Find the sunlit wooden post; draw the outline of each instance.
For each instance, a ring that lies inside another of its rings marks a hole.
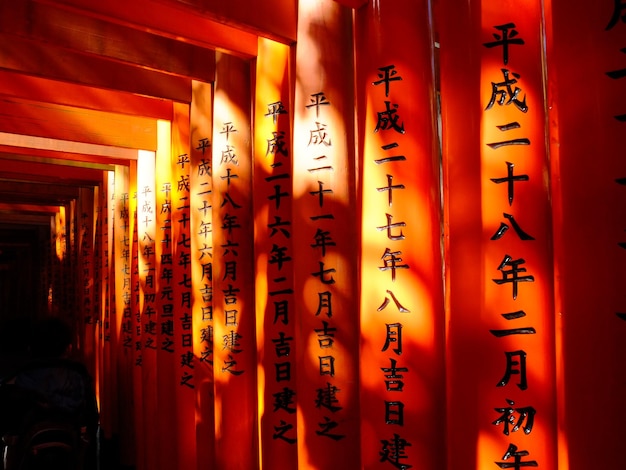
[[[60,306],[65,302],[67,291],[64,281],[65,276],[65,268],[67,261],[67,230],[66,219],[68,211],[68,204],[60,205],[58,210],[51,219],[51,286],[48,301],[48,313],[52,315],[58,315]]]
[[[131,410],[130,417],[125,419],[132,419],[132,434],[127,437],[130,441],[123,443],[133,449],[135,464],[138,470],[146,470],[146,464],[148,444],[144,421],[143,380],[143,374],[142,359],[143,355],[142,340],[143,335],[141,291],[139,267],[140,261],[138,237],[137,206],[138,161],[131,161],[129,167],[129,195],[128,199],[129,213],[129,233],[131,241],[130,266],[130,296],[125,310],[122,330],[129,339],[124,345],[129,354],[125,359],[128,363],[128,369],[131,393],[122,395],[125,409]]]
[[[361,406],[363,467],[385,469],[391,465],[437,470],[445,467],[444,315],[441,240],[441,203],[439,195],[440,178],[436,126],[432,29],[428,1],[405,0],[391,3],[370,3],[356,12],[357,110],[362,174],[361,271]]]
[[[290,60],[291,50],[289,46],[266,39],[260,39],[256,67],[256,83],[254,127],[255,131],[254,154],[255,287],[257,319],[256,332],[259,354],[258,375],[260,443],[261,447],[261,468],[276,470],[297,468],[297,432],[296,419],[297,403],[295,351],[296,347],[293,266],[296,255],[292,246],[292,225],[293,177],[291,125],[293,118]]]
[[[358,318],[359,314],[357,262],[358,242],[354,134],[354,102],[352,38],[352,10],[331,0],[318,1],[300,1],[298,12],[298,43],[296,49],[293,154],[293,214],[294,280],[297,350],[298,456],[301,468],[361,468],[360,453],[358,358]]]
[[[139,332],[135,345],[136,354],[134,367],[141,372],[135,375],[139,382],[134,382],[141,393],[142,427],[143,431],[142,438],[144,450],[144,464],[147,469],[156,469],[159,456],[155,451],[158,447],[158,427],[154,425],[154,418],[159,412],[157,401],[157,362],[158,332],[157,313],[158,309],[157,292],[158,260],[156,256],[156,246],[159,242],[157,234],[155,171],[156,159],[155,152],[142,150],[138,154],[137,169],[136,210],[137,218],[136,227],[138,250],[137,294],[139,305],[136,326]]]
[[[192,100],[190,112],[190,141],[191,170],[190,174],[191,202],[190,222],[191,226],[191,250],[193,317],[193,347],[195,359],[196,422],[197,464],[198,470],[211,466],[215,458],[214,422],[213,339],[213,220],[212,142],[213,122],[213,93],[212,84],[194,81],[192,85]]]
[[[536,465],[548,469],[556,468],[556,417],[554,329],[554,298],[552,238],[547,156],[545,106],[543,95],[542,17],[541,4],[536,2],[493,3],[441,1],[437,13],[441,55],[441,88],[446,242],[447,304],[448,455],[450,467],[490,468],[518,462],[524,466]],[[519,426],[512,426],[511,416]]]
[[[156,360],[157,364],[156,381],[157,402],[159,411],[156,417],[156,426],[158,430],[158,458],[157,465],[159,470],[169,470],[176,461],[177,450],[171,430],[176,429],[176,390],[178,386],[175,379],[178,369],[178,363],[174,347],[176,336],[174,317],[174,286],[175,282],[172,249],[172,199],[173,195],[171,159],[172,147],[172,126],[170,121],[160,120],[157,124],[157,140],[155,186],[155,195],[157,230],[155,249],[155,255],[157,259],[157,282],[159,294],[157,301],[157,343]]]

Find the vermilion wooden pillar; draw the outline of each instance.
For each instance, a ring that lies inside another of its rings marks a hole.
[[[156,246],[160,241],[157,236],[155,169],[156,160],[154,152],[142,150],[138,152],[136,196],[137,228],[136,226],[138,263],[137,281],[138,319],[135,326],[139,333],[135,345],[135,368],[141,370],[135,377],[141,380],[137,387],[141,392],[142,424],[145,468],[156,469],[159,456],[154,450],[158,447],[158,426],[155,426],[154,417],[158,414],[157,393],[157,377],[158,324],[157,319],[158,304],[157,300],[158,276],[158,260],[156,256]]]
[[[167,121],[158,121],[157,126],[158,141],[156,156],[155,183],[155,195],[157,230],[157,242],[155,246],[155,255],[157,259],[157,282],[159,294],[157,301],[157,338],[158,344],[156,354],[157,367],[156,376],[156,391],[159,410],[156,416],[156,426],[158,430],[158,446],[156,450],[158,457],[157,468],[161,470],[169,469],[176,463],[177,447],[173,443],[171,430],[176,428],[176,394],[177,384],[174,378],[178,369],[178,362],[175,353],[176,332],[173,313],[175,304],[174,293],[175,282],[172,249],[172,199],[173,195],[171,162],[172,134],[171,123]]]
[[[95,275],[97,271],[95,247],[95,226],[97,218],[97,210],[96,191],[92,188],[80,188],[77,203],[78,207],[77,214],[77,285],[79,302],[78,307],[79,316],[76,323],[80,343],[81,355],[91,375],[95,377],[95,329],[97,316],[94,310],[96,302]]]
[[[78,199],[72,199],[65,204],[66,210],[65,230],[64,237],[66,249],[66,255],[62,263],[61,278],[63,281],[61,293],[63,293],[62,301],[59,305],[59,312],[61,312],[61,305],[63,305],[65,310],[63,314],[71,323],[72,329],[77,326],[77,321],[79,293],[77,287],[79,280],[77,273],[78,253],[78,235],[76,231],[78,224]]]
[[[137,187],[139,168],[144,165],[135,161],[130,164],[130,176],[128,200],[130,222],[129,227],[129,232],[131,240],[130,257],[130,296],[128,300],[128,307],[124,311],[123,332],[131,338],[124,344],[129,353],[129,372],[131,379],[132,400],[130,404],[132,421],[131,428],[134,439],[134,460],[138,470],[143,470],[147,469],[148,436],[150,431],[146,431],[145,426],[146,412],[143,397],[144,392],[143,381],[144,370],[142,365],[143,357],[142,341],[143,337],[142,318],[142,298],[141,277],[139,273],[140,265],[145,264],[139,260],[140,254],[137,215]],[[148,391],[147,403],[151,402]],[[141,406],[132,406],[136,403],[141,403]]]
[[[609,450],[623,446],[625,410],[622,406],[611,407],[610,416],[597,412],[613,403],[620,403],[626,394],[623,372],[626,361],[626,297],[625,293],[626,239],[626,163],[624,159],[626,123],[626,27],[623,3],[605,0],[591,6],[583,3],[554,0],[547,3],[547,57],[552,183],[554,207],[555,255],[558,301],[556,313],[559,328],[558,345],[559,354],[558,387],[560,451],[559,469],[611,468],[623,465],[618,454]]]
[[[358,377],[359,319],[357,256],[359,247],[354,144],[354,111],[352,10],[331,0],[314,1],[300,1],[298,12],[298,42],[296,48],[293,154],[293,230],[295,307],[297,343],[298,458],[300,468],[360,468],[359,383]]]
[[[296,413],[297,409],[296,368],[295,356],[296,342],[293,268],[296,256],[292,244],[292,227],[293,177],[291,124],[293,120],[292,91],[290,68],[291,47],[266,39],[260,39],[256,67],[254,167],[255,275],[255,288],[257,319],[256,332],[260,359],[258,368],[259,420],[261,451],[261,468],[274,470],[298,468]]]
[[[196,396],[196,422],[197,468],[201,470],[207,467],[215,459],[214,434],[214,425],[213,310],[213,231],[212,128],[213,93],[212,84],[193,81],[192,86],[192,100],[190,112],[190,141],[191,170],[190,174],[191,206],[190,218],[193,313],[193,332],[195,364],[194,373]]]
[[[214,255],[213,272],[214,330],[215,430],[216,468],[251,469],[258,465],[257,394],[257,348],[255,338],[254,275],[252,205],[252,157],[250,99],[250,63],[232,56],[217,54],[213,125],[213,237]]]
[[[52,295],[49,299],[48,311],[52,315],[58,315],[61,306],[68,300],[67,293],[67,288],[64,282],[66,267],[68,264],[68,243],[67,218],[69,214],[69,202],[64,205],[60,206],[58,211],[51,220],[51,234],[52,246],[51,254],[52,282]]]
[[[64,314],[68,316],[73,328],[78,328],[78,317],[79,307],[77,303],[79,299],[79,293],[77,287],[79,279],[77,271],[78,261],[78,238],[77,234],[78,220],[78,213],[79,203],[77,199],[72,199],[67,204],[68,210],[66,220],[66,237],[67,255],[63,265],[62,277],[65,281],[63,287],[64,299],[61,305],[65,305],[66,311]]]
[[[102,391],[101,382],[103,366],[104,351],[103,332],[103,318],[105,303],[105,294],[108,289],[105,282],[106,276],[106,261],[107,255],[104,250],[107,246],[106,197],[106,181],[108,172],[103,170],[101,180],[94,190],[94,245],[93,310],[93,367],[92,373],[95,391],[101,415],[102,417]],[[101,435],[105,435],[104,428]]]
[[[171,171],[171,236],[172,264],[174,277],[172,286],[173,310],[169,319],[173,322],[174,342],[174,374],[167,379],[175,388],[176,429],[174,440],[177,452],[175,467],[192,469],[196,467],[195,404],[196,395],[195,388],[195,369],[197,361],[193,352],[192,286],[190,216],[192,195],[190,185],[190,110],[188,104],[173,103],[172,136],[170,165]]]
[[[114,306],[111,311],[111,359],[114,363],[110,374],[116,384],[113,406],[117,415],[118,425],[115,429],[120,438],[120,459],[124,465],[135,464],[135,450],[133,438],[135,432],[134,427],[132,402],[133,390],[132,386],[133,352],[133,322],[131,309],[132,291],[131,279],[132,269],[132,252],[133,248],[131,226],[134,215],[131,210],[130,195],[134,185],[131,188],[130,167],[117,165],[115,170],[114,191],[111,206],[113,210],[113,250],[114,262],[112,271],[114,278],[111,285],[115,287],[114,296]]]
[[[101,324],[100,329],[101,355],[99,375],[102,379],[98,383],[101,413],[100,414],[100,425],[105,439],[110,439],[117,430],[117,415],[115,411],[116,401],[116,381],[109,378],[116,376],[115,372],[116,368],[113,354],[114,328],[112,317],[112,310],[114,306],[115,281],[114,273],[115,265],[113,236],[115,207],[114,200],[115,193],[114,186],[114,171],[108,171],[104,176],[102,185],[104,189],[101,203],[103,224],[102,229],[102,299]]]
[[[516,465],[555,469],[557,464],[553,276],[552,231],[546,141],[545,103],[543,99],[542,14],[540,2],[482,3],[451,0],[440,2],[437,14],[440,48],[445,223],[446,227],[447,357],[448,402],[447,406],[448,468],[489,468]]]
[[[436,470],[445,468],[445,422],[444,315],[441,242],[441,215],[439,158],[436,140],[436,122],[431,18],[427,1],[405,0],[393,2],[370,2],[356,13],[356,45],[359,151],[362,172],[361,273],[361,403],[362,439],[361,450],[364,468],[415,468]]]

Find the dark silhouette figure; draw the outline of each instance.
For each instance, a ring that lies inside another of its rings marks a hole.
[[[31,470],[41,468],[70,470],[95,468],[95,446],[98,423],[98,410],[92,380],[85,366],[79,362],[70,359],[73,338],[71,328],[58,317],[48,317],[37,322],[33,327],[30,344],[30,360],[15,373],[3,380],[1,396],[3,413],[0,419],[5,447],[4,470]]]

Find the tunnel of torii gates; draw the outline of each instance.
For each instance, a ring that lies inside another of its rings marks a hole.
[[[2,145],[42,152],[53,141],[68,173],[106,162],[100,181],[56,210],[46,290],[50,310],[61,310],[78,326],[77,347],[96,379],[104,438],[118,440],[122,463],[141,469],[476,469],[536,467],[546,469],[620,468],[623,464],[626,333],[626,141],[626,5],[620,2],[404,0],[392,1],[234,1],[226,25],[254,12],[257,30],[232,28],[227,40],[253,46],[253,54],[230,54],[226,47],[208,51],[201,64],[206,80],[189,79],[186,98],[153,100],[150,91],[122,94],[127,107],[150,102],[144,116],[116,114],[110,102],[92,110],[89,103],[38,110],[55,123],[47,133],[16,127],[25,117],[2,120]],[[40,13],[57,8],[69,15],[89,3],[79,0],[51,2],[18,0]],[[90,8],[101,16],[125,18],[123,1]],[[66,119],[85,132],[59,139]],[[221,9],[190,1],[183,11]],[[65,83],[45,76],[52,95]],[[23,158],[3,159],[2,165],[23,165]],[[284,35],[263,28],[273,21]],[[167,2],[140,0],[143,7]],[[37,161],[25,163],[38,172]]]

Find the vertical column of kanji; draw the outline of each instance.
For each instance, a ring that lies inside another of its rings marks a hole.
[[[295,325],[294,310],[292,226],[291,221],[293,175],[291,155],[291,124],[292,120],[291,103],[290,47],[267,39],[260,39],[256,67],[254,175],[255,206],[254,210],[255,234],[257,339],[261,359],[258,370],[261,456],[263,469],[297,469],[296,420],[297,403],[295,355]]]
[[[147,449],[143,421],[142,344],[141,311],[141,291],[139,269],[139,261],[137,197],[137,182],[138,178],[136,161],[131,161],[129,167],[130,173],[129,201],[131,245],[131,257],[132,261],[130,281],[131,289],[128,318],[124,320],[123,329],[128,327],[128,334],[132,337],[130,351],[131,351],[129,371],[130,375],[132,397],[129,420],[131,418],[133,431],[129,444],[133,451],[133,461],[138,470],[146,470],[145,462]]]
[[[441,224],[439,190],[439,160],[435,129],[435,103],[431,20],[427,1],[403,0],[392,3],[373,3],[359,10],[356,17],[356,49],[359,142],[363,144],[362,179],[361,290],[361,404],[363,465],[368,468],[405,468],[440,469],[445,467],[444,420],[445,400],[443,287],[441,249]]]
[[[141,416],[141,412],[134,406],[135,401],[141,398],[141,385],[136,378],[140,371],[136,366],[140,353],[137,349],[141,332],[137,327],[139,323],[138,281],[137,270],[137,165],[135,161],[130,161],[128,169],[126,186],[127,190],[122,197],[125,207],[124,222],[116,220],[116,228],[123,225],[125,231],[123,244],[125,248],[121,255],[124,265],[124,290],[122,300],[123,306],[120,333],[121,342],[118,343],[118,354],[119,365],[118,374],[120,385],[118,410],[120,414],[121,439],[125,438],[125,432],[128,437],[127,442],[123,442],[121,450],[122,460],[126,463],[142,462],[144,448],[141,421],[136,425]],[[119,316],[120,310],[115,311]]]
[[[558,373],[560,449],[559,468],[609,468],[621,466],[618,454],[603,450],[618,448],[623,442],[622,424],[626,418],[626,409],[617,406],[609,416],[601,417],[590,403],[618,403],[626,393],[626,383],[621,372],[626,361],[626,290],[626,235],[626,170],[624,133],[626,128],[626,4],[622,1],[604,0],[593,5],[555,0],[547,3],[547,41],[548,99],[551,130],[552,193],[556,212],[554,220],[555,268],[557,272],[557,304],[559,368]]]
[[[131,451],[129,455],[138,470],[146,470],[146,458],[147,448],[143,423],[143,405],[142,358],[141,297],[139,266],[138,221],[137,205],[138,161],[129,161],[130,176],[129,195],[131,247],[131,278],[130,315],[128,321],[129,333],[132,339],[129,369],[130,390],[132,398],[129,402],[131,411],[128,418],[132,426],[133,432],[127,444]]]
[[[496,465],[501,467],[538,466],[556,468],[554,312],[551,215],[547,180],[548,167],[542,69],[542,12],[540,3],[486,3],[445,1],[440,3],[441,75],[445,204],[447,208],[448,338],[448,440],[450,467],[466,466],[473,461],[478,467]],[[467,418],[461,429],[455,419],[461,414]]]
[[[173,106],[171,159],[172,179],[172,259],[174,271],[173,289],[174,307],[173,315],[175,360],[178,366],[174,380],[176,386],[176,416],[175,437],[177,452],[177,468],[192,469],[196,467],[195,406],[196,396],[194,370],[197,364],[193,352],[191,255],[190,213],[192,194],[190,190],[190,112],[189,105],[175,102]]]
[[[214,333],[216,340],[214,353],[215,383],[216,468],[256,468],[258,464],[257,404],[255,320],[252,203],[252,160],[250,101],[250,63],[224,54],[217,54],[214,106],[213,151],[213,231],[214,261],[213,265]],[[247,452],[241,452],[243,442]]]
[[[132,402],[133,391],[132,387],[133,383],[132,379],[134,354],[133,347],[133,322],[131,305],[132,301],[132,238],[131,225],[133,218],[130,201],[130,168],[126,166],[116,165],[115,172],[114,227],[113,232],[114,254],[115,286],[114,299],[115,305],[111,313],[112,333],[115,337],[111,360],[115,363],[116,397],[115,401],[118,423],[118,428],[120,439],[120,458],[124,464],[134,464],[133,443],[134,426]]]
[[[156,359],[157,343],[157,303],[156,299],[157,271],[157,261],[156,257],[157,231],[155,185],[155,152],[139,151],[138,159],[137,198],[137,231],[138,241],[139,321],[136,327],[141,329],[136,346],[138,352],[136,366],[140,368],[140,374],[135,375],[142,382],[136,386],[142,391],[141,400],[143,440],[145,450],[144,463],[146,469],[157,469],[158,428],[154,422],[154,417],[158,414],[156,378],[157,368]]]
[[[94,305],[95,297],[95,239],[96,205],[94,188],[79,188],[77,219],[78,223],[77,230],[78,275],[79,297],[79,316],[77,320],[78,332],[81,339],[81,355],[92,376],[94,375],[95,355],[94,331],[95,323]]]
[[[157,343],[156,359],[157,363],[156,386],[158,412],[155,416],[159,442],[157,450],[158,456],[157,469],[168,470],[177,465],[177,447],[173,444],[173,430],[176,430],[176,416],[177,412],[176,391],[178,387],[178,373],[179,363],[175,355],[176,333],[174,318],[174,287],[175,283],[172,250],[172,170],[171,166],[172,152],[171,125],[170,121],[157,121],[157,150],[156,155],[155,196],[157,229],[156,231],[155,256],[157,260]]]
[[[194,369],[196,393],[196,425],[197,461],[199,470],[206,468],[207,464],[212,463],[215,457],[214,432],[215,427],[213,401],[214,396],[213,365],[213,297],[212,274],[213,257],[212,218],[213,209],[212,188],[212,153],[211,149],[212,129],[213,92],[212,84],[193,81],[192,86],[192,100],[190,112],[191,131],[191,212],[190,216],[191,232],[191,255],[192,277],[194,353],[197,362]]]
[[[357,264],[358,238],[355,179],[353,54],[352,11],[331,0],[299,3],[295,88],[294,127],[293,251],[299,256],[294,264],[295,294],[298,341],[297,369],[298,415],[298,448],[300,465],[304,468],[360,468],[359,384],[358,379],[358,323],[359,313]]]

